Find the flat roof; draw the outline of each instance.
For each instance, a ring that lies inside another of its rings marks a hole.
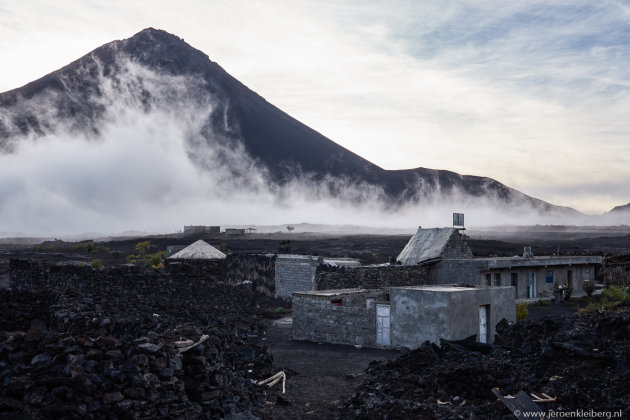
[[[317,260],[321,257],[317,256],[310,255],[294,254],[278,254],[276,259],[292,259],[301,260],[312,261]]]
[[[465,291],[478,290],[479,288],[464,286],[466,287],[451,286],[429,285],[423,286],[422,284],[418,286],[411,286],[393,287],[390,289],[411,290],[420,290],[442,292],[448,292]]]
[[[377,291],[381,289],[371,289],[351,288],[346,289],[321,290],[309,291],[302,291],[294,292],[293,295],[304,296],[310,296],[329,297],[343,295],[354,294],[358,294]]]

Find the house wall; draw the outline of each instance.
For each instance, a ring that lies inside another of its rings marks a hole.
[[[417,289],[394,289],[390,290],[391,345],[395,347],[406,347],[412,349],[420,347],[427,340],[438,343],[440,338],[451,339],[450,322],[450,298],[446,293],[421,291]]]
[[[294,340],[299,340],[340,344],[359,345],[371,347],[376,346],[376,312],[374,302],[386,300],[387,293],[383,291],[365,291],[361,293],[349,295],[323,297],[304,294],[294,294],[292,304],[292,315],[293,319],[292,334]],[[337,306],[330,302],[341,299],[341,305]]]
[[[517,299],[528,298],[528,277],[529,273],[536,273],[536,293],[534,297],[552,297],[555,285],[564,285],[568,280],[568,271],[572,271],[573,287],[573,296],[581,296],[585,294],[582,288],[584,280],[594,281],[596,266],[591,264],[584,265],[559,265],[544,267],[513,267],[512,269],[488,270],[481,272],[478,281],[482,285],[486,285],[486,280],[485,275],[490,273],[493,286],[495,273],[501,274],[501,286],[511,286],[511,274],[515,272],[518,276],[517,293]],[[546,283],[546,275],[548,271],[553,272],[553,283]]]
[[[490,311],[488,327],[488,343],[493,343],[496,332],[496,324],[505,318],[507,321],[514,322],[516,321],[514,290],[512,287],[492,287],[488,288],[479,288],[469,291],[449,293],[451,309],[451,339],[456,340],[463,339],[479,332],[479,306],[484,305],[490,305]]]
[[[462,234],[458,233],[454,233],[449,239],[447,243],[444,247],[440,255],[440,257],[444,259],[467,258],[473,258],[472,252],[468,245],[466,236]]]
[[[217,260],[197,259],[171,259],[173,258],[164,260],[164,267],[166,272],[173,274],[179,274],[192,275],[201,277],[205,277],[209,280],[216,281],[223,281],[225,277],[226,264],[224,259]]]
[[[390,293],[391,328],[392,346],[399,347],[417,348],[424,342],[428,340],[438,344],[440,339],[457,340],[466,338],[479,333],[479,305],[490,305],[490,311],[488,327],[488,342],[493,343],[496,324],[503,318],[509,321],[515,321],[515,303],[513,287],[492,287],[488,288],[465,289],[454,291],[427,290],[420,288],[391,288]]]
[[[275,264],[275,297],[286,298],[291,298],[293,292],[314,290],[314,282],[316,271],[320,258],[316,257],[297,255],[278,255]]]

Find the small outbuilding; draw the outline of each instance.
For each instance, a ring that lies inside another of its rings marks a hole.
[[[419,347],[426,341],[438,343],[440,339],[457,340],[475,336],[477,341],[490,344],[494,339],[496,324],[503,319],[515,322],[515,301],[513,287],[463,287],[452,285],[432,285],[428,286],[408,286],[374,290],[358,289],[294,292],[293,297],[293,339],[300,340],[379,347],[404,347],[412,349]]]
[[[165,269],[171,273],[204,275],[211,279],[218,281],[224,278],[225,274],[225,263],[226,255],[201,239],[168,257],[165,261]]]

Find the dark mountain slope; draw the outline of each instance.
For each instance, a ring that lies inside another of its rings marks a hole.
[[[607,213],[609,214],[617,214],[626,212],[630,212],[630,203],[627,203],[629,204],[617,206],[612,209]]]
[[[9,152],[20,138],[27,136],[40,137],[58,130],[60,125],[73,132],[98,136],[104,126],[108,107],[115,103],[105,86],[114,90],[116,97],[130,92],[131,102],[149,112],[159,100],[166,104],[190,101],[200,110],[211,110],[201,133],[208,143],[219,142],[223,146],[234,150],[241,143],[246,153],[274,184],[281,185],[298,177],[327,184],[333,193],[344,194],[336,182],[342,178],[346,185],[375,186],[383,190],[386,200],[392,203],[415,202],[438,197],[457,197],[466,200],[487,200],[505,207],[520,208],[524,206],[543,212],[580,214],[574,210],[556,206],[528,196],[489,178],[459,175],[453,172],[421,168],[387,171],[349,151],[284,113],[231,76],[205,54],[187,44],[179,38],[166,32],[149,28],[127,39],[106,44],[63,68],[25,86],[0,95],[0,146]],[[163,76],[188,78],[193,81],[184,94],[168,90],[169,81],[150,84],[142,73],[127,77],[129,63]],[[190,157],[195,160],[196,154],[193,146]],[[42,111],[41,104],[46,104],[46,112]]]

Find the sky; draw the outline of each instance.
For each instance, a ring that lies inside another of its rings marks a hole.
[[[17,88],[63,66],[107,42],[131,36],[149,26],[177,34],[274,105],[343,146],[388,170],[421,167],[452,170],[461,174],[487,176],[537,198],[595,215],[630,201],[630,117],[630,3],[618,1],[409,1],[237,1],[140,1],[0,0],[0,92]]]

